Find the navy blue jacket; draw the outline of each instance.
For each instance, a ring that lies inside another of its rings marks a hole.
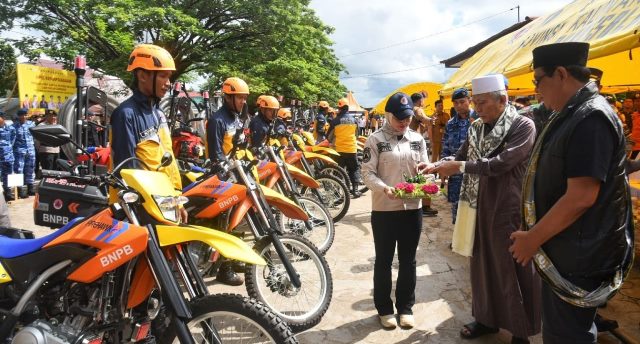
[[[213,161],[222,161],[226,160],[226,155],[230,152],[233,147],[233,139],[236,133],[236,130],[242,130],[242,124],[237,115],[229,110],[226,105],[224,105],[219,109],[207,120],[206,129],[206,133],[207,153],[209,158]]]

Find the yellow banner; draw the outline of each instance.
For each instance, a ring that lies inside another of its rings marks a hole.
[[[635,48],[640,47],[640,0],[577,0],[557,11],[537,19],[519,30],[504,36],[485,47],[467,60],[445,85],[442,94],[450,95],[456,87],[468,86],[474,77],[495,73],[502,73],[509,78],[511,93],[534,93],[531,79],[532,50],[537,46],[559,42],[587,42],[591,43],[588,66],[598,67],[604,71],[603,84],[607,87],[630,87],[640,83],[638,72],[640,68],[640,59]]]
[[[17,70],[18,84],[21,102],[20,107],[29,109],[29,114],[36,114],[43,113],[47,109],[59,110],[62,104],[72,95],[76,93],[76,77],[75,72],[26,64],[17,64]]]

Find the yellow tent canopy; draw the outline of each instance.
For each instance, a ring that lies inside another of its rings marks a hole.
[[[591,43],[588,65],[605,71],[602,79],[603,91],[611,93],[629,90],[640,89],[640,0],[577,0],[557,11],[537,19],[528,25],[493,42],[468,59],[444,86],[441,95],[448,96],[458,87],[470,87],[471,80],[475,77],[500,72],[509,78],[509,94],[514,95],[535,93],[532,81],[532,50],[537,46],[559,42],[579,41]]]
[[[402,92],[411,95],[411,94],[424,91],[429,96],[424,103],[425,114],[431,115],[435,110],[434,103],[438,98],[438,92],[442,89],[443,85],[438,83],[426,82],[419,82],[404,86],[391,92],[374,107],[372,111],[378,114],[382,114],[385,112],[384,108],[389,97],[398,92]],[[444,108],[446,112],[452,105],[449,100],[444,100]]]

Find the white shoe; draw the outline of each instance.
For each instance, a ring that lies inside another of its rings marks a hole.
[[[405,314],[401,314],[400,317],[400,326],[404,328],[413,328],[415,325],[415,320],[413,315]]]
[[[383,327],[387,329],[393,329],[397,327],[397,322],[396,318],[394,314],[390,314],[390,315],[379,316],[380,322],[382,326]]]

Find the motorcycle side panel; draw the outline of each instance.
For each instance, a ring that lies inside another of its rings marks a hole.
[[[197,218],[212,218],[229,209],[243,200],[246,196],[246,187],[242,185],[224,181],[221,181],[218,177],[214,175],[186,191],[183,195],[187,197],[206,197],[211,198],[212,203],[194,216]]]
[[[158,225],[156,228],[158,235],[160,246],[164,247],[194,241],[200,241],[210,246],[220,253],[223,257],[244,262],[254,265],[266,265],[264,259],[254,252],[250,246],[240,239],[232,235],[216,230],[204,227],[192,225],[170,226]]]
[[[155,280],[146,259],[139,259],[134,270],[134,274],[132,278],[128,297],[127,308],[132,308],[139,305],[148,298],[155,286]]]
[[[293,164],[294,164],[300,160],[303,154],[303,152],[290,150],[285,153],[285,159],[286,163]]]
[[[68,276],[69,280],[85,283],[91,283],[107,272],[115,269],[146,250],[148,235],[147,229],[114,219],[110,209],[106,209],[81,222],[64,234],[47,244],[44,248],[67,244],[80,244],[98,249],[96,255],[81,265]]]
[[[258,177],[260,181],[264,180],[268,177],[272,175],[277,172],[277,164],[274,162],[264,160],[260,162],[257,166],[258,172]]]
[[[293,219],[297,219],[305,221],[309,219],[308,215],[304,210],[287,198],[281,194],[263,185],[260,185],[265,196],[267,203],[276,207],[286,216]]]
[[[236,208],[233,212],[231,216],[229,221],[229,225],[226,231],[231,231],[237,226],[238,226],[248,211],[253,205],[252,200],[247,196]]]
[[[1,262],[0,263],[0,284],[11,282],[12,280],[10,276],[6,270],[5,269]]]

